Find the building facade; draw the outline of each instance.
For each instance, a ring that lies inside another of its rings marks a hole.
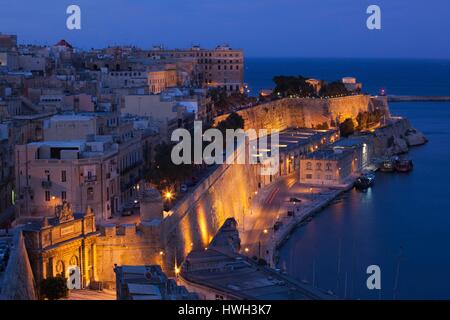
[[[53,215],[57,207],[67,200],[77,212],[85,212],[89,206],[93,211],[98,221],[103,221],[111,217],[118,210],[120,190],[119,185],[118,147],[108,135],[82,141],[55,141],[39,142],[16,146],[16,189],[18,194],[17,219],[32,216],[49,216]]]
[[[217,46],[215,49],[204,49],[194,45],[191,49],[179,50],[167,50],[161,47],[155,47],[152,51],[148,52],[148,56],[157,59],[186,60],[193,59],[196,63],[194,77],[197,84],[204,87],[216,87],[221,88],[229,92],[239,92],[243,90],[244,82],[244,57],[243,50],[239,49],[234,49],[225,44]]]

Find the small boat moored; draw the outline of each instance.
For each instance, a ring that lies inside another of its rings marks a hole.
[[[380,170],[380,171],[385,172],[391,172],[395,171],[395,162],[391,159],[387,160],[385,160],[381,163]]]
[[[368,173],[361,175],[355,182],[355,188],[359,190],[365,190],[371,187],[374,183],[375,179],[375,175],[372,173]]]
[[[395,164],[395,170],[398,172],[404,172],[404,173],[412,171],[413,167],[413,163],[412,160],[406,159],[399,159],[401,160],[397,160]]]

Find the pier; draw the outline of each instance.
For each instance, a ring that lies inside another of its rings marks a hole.
[[[411,96],[407,95],[399,96],[395,95],[392,95],[388,96],[388,102],[446,102],[450,101],[450,96]]]

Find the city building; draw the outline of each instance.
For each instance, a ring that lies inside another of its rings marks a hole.
[[[116,291],[117,300],[198,300],[199,298],[197,294],[188,292],[186,288],[182,286],[178,286],[175,280],[168,278],[163,272],[159,265],[147,265],[145,266],[117,266],[113,269],[116,275]]]
[[[234,49],[225,44],[217,46],[215,49],[203,49],[198,46],[194,46],[189,49],[181,49],[167,50],[160,46],[155,46],[152,51],[147,52],[147,56],[156,59],[167,59],[175,61],[180,60],[194,60],[196,64],[194,75],[195,82],[200,86],[207,87],[216,87],[221,88],[229,92],[239,92],[243,90],[244,84],[244,59],[243,50],[239,49]]]
[[[156,70],[152,70],[147,72],[148,84],[149,88],[149,92],[153,94],[158,94],[167,89],[168,88],[172,88],[177,86],[177,79],[178,81],[176,66],[174,65],[164,65],[163,68],[159,68]]]
[[[321,147],[327,144],[333,143],[340,138],[338,130],[320,130],[296,128],[290,128],[279,132],[279,143],[278,147],[279,153],[279,167],[276,174],[260,176],[261,186],[270,184],[277,177],[287,175],[300,169],[300,161],[304,156],[317,150]],[[273,165],[272,164],[269,159],[262,163],[263,168]],[[272,143],[270,139],[268,139],[267,149],[271,149]],[[259,150],[258,154],[260,155],[267,150]]]
[[[9,219],[12,219],[14,210],[13,206],[15,201],[14,184],[14,147],[12,133],[12,122],[6,123],[0,123],[0,225]]]
[[[342,77],[342,82],[348,91],[355,92],[355,91],[357,92],[361,91],[362,87],[362,84],[357,82],[357,79],[353,77],[344,77],[343,79]]]
[[[86,140],[54,141],[36,142],[23,145],[17,145],[15,152],[16,191],[18,195],[18,203],[16,213],[18,219],[32,216],[52,216],[57,206],[66,201],[71,203],[75,212],[86,212],[88,207],[92,208],[98,222],[109,218],[118,210],[119,204],[120,187],[119,182],[120,174],[118,160],[119,151],[111,136],[88,136]]]
[[[36,283],[46,278],[61,275],[68,279],[80,288],[86,288],[93,284],[97,278],[97,254],[96,241],[98,234],[95,221],[95,217],[92,211],[88,209],[85,214],[81,214],[75,213],[69,203],[65,202],[57,206],[53,216],[25,224],[22,228],[30,262]]]
[[[361,150],[335,147],[335,148],[318,150],[306,155],[300,159],[300,183],[314,185],[337,186],[341,186],[350,183],[351,178],[362,170],[362,160],[360,156]]]

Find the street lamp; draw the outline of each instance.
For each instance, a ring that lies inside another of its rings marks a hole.
[[[174,196],[172,192],[170,191],[166,191],[164,194],[164,198],[166,201],[170,201],[172,200]]]

